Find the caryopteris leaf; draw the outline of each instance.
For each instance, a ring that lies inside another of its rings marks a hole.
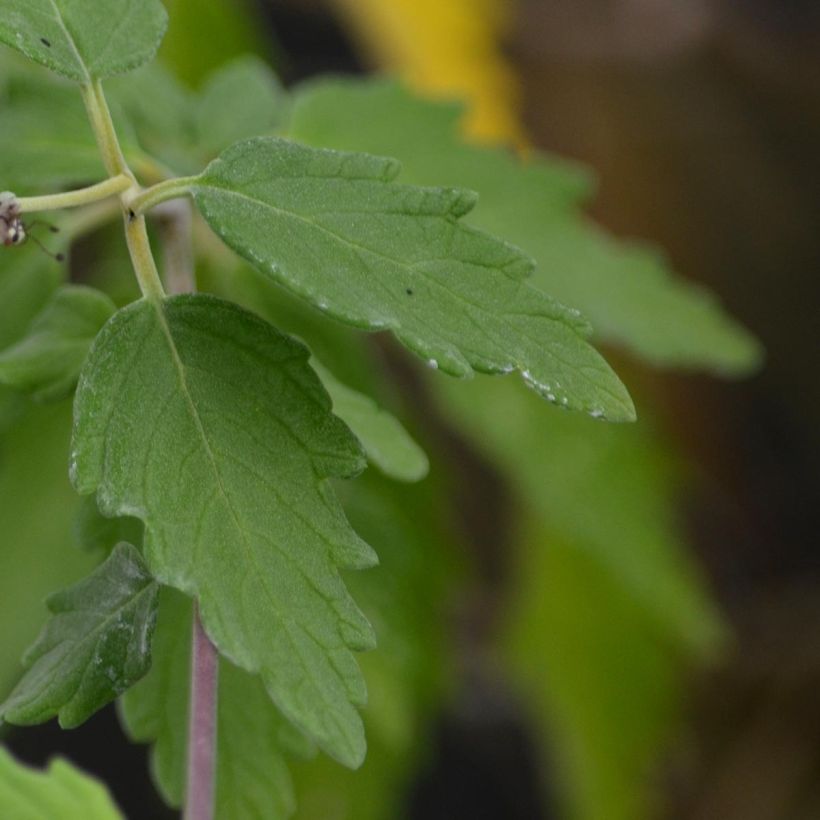
[[[672,273],[668,261],[657,251],[633,242],[621,243],[587,220],[581,209],[592,189],[588,174],[556,157],[531,152],[522,160],[509,151],[472,146],[464,142],[459,125],[463,112],[460,106],[420,99],[393,80],[333,79],[310,83],[295,96],[288,136],[311,145],[395,156],[402,162],[403,178],[417,185],[439,184],[465,186],[480,192],[480,205],[467,217],[470,224],[513,241],[537,261],[532,283],[565,303],[578,307],[591,322],[597,339],[623,346],[655,365],[710,369],[722,375],[747,373],[759,364],[762,349],[752,335],[721,308],[716,299],[703,288]]]
[[[108,560],[83,581],[49,597],[48,606],[53,616],[24,658],[27,671],[6,701],[0,707],[0,717],[9,722],[24,725],[41,723],[57,715],[61,726],[71,728],[82,723],[103,706],[114,699],[146,673],[150,665],[150,643],[156,617],[157,585],[147,570],[137,549],[123,542],[115,548]]]
[[[366,330],[390,329],[411,350],[451,375],[466,377],[476,370],[489,373],[521,372],[527,383],[543,396],[563,406],[614,420],[633,420],[635,411],[626,389],[598,353],[585,340],[590,328],[574,313],[525,283],[532,261],[515,248],[459,221],[475,204],[475,194],[459,189],[417,188],[393,183],[400,166],[395,160],[315,149],[277,138],[257,138],[235,144],[210,165],[192,186],[193,197],[210,226],[233,248],[281,284],[338,319]]]
[[[144,551],[155,577],[198,599],[205,629],[223,654],[246,671],[260,673],[268,691],[280,710],[333,756],[352,767],[361,763],[366,746],[356,706],[366,699],[364,683],[351,650],[370,648],[374,642],[371,627],[355,606],[338,575],[338,567],[361,568],[374,564],[376,555],[354,534],[328,485],[328,478],[351,476],[365,466],[360,446],[344,424],[331,414],[329,398],[307,363],[308,350],[255,316],[213,297],[188,295],[153,303],[142,300],[117,313],[101,332],[84,366],[76,396],[71,478],[81,493],[95,492],[105,515],[135,515],[146,524]]]
[[[165,32],[167,24],[167,14],[160,0],[0,0],[0,41],[18,50],[34,61],[70,79],[86,84],[94,80],[129,71],[153,58]]]
[[[9,820],[48,820],[52,818],[63,820],[125,820],[104,785],[69,762],[60,758],[52,760],[47,770],[39,771],[17,762],[4,748],[0,747],[0,816]]]
[[[397,480],[411,482],[420,480],[426,476],[429,468],[427,456],[398,420],[369,397],[340,382],[329,371],[314,360],[312,365],[319,375],[332,400],[334,413],[344,421],[361,442],[368,460],[388,476]]]
[[[35,399],[47,401],[63,398],[73,390],[84,360],[95,336],[116,310],[114,303],[102,292],[83,286],[65,286],[57,291],[43,310],[34,320],[27,335],[20,341],[0,354],[0,382],[32,394]]]

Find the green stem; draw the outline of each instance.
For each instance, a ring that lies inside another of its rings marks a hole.
[[[63,209],[96,203],[111,196],[122,193],[133,185],[133,180],[125,174],[119,174],[99,183],[82,189],[49,195],[30,197],[22,197],[17,199],[17,204],[21,213]]]
[[[166,180],[155,185],[128,199],[128,207],[138,216],[158,205],[169,200],[181,198],[188,194],[193,184],[198,180],[196,176],[182,177]]]
[[[111,176],[125,174],[134,181],[134,176],[127,164],[116,134],[113,122],[101,84],[99,80],[94,80],[91,84],[81,86],[81,92],[96,140],[100,149],[106,169]]]
[[[143,296],[152,301],[159,301],[166,296],[156,265],[150,245],[144,217],[140,216],[132,218],[127,212],[124,217],[127,244],[134,269]]]
[[[155,302],[164,298],[165,294],[151,249],[144,217],[133,212],[128,203],[128,192],[138,188],[136,180],[124,157],[113,123],[101,83],[96,80],[89,84],[80,87],[91,125],[106,168],[112,177],[125,176],[131,181],[130,187],[120,194],[124,215],[126,240],[134,269],[143,297]]]

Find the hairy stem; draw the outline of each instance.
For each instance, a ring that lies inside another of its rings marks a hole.
[[[185,820],[212,820],[214,813],[215,778],[216,768],[217,697],[218,681],[218,652],[202,628],[197,605],[194,613],[192,643],[191,678],[188,747],[187,787],[184,816]]]
[[[133,185],[133,180],[125,174],[119,174],[99,183],[82,189],[49,195],[30,197],[22,197],[17,199],[17,204],[21,213],[26,213],[71,208],[96,203],[109,197],[122,193]]]
[[[127,163],[119,143],[101,83],[97,80],[88,85],[81,86],[82,96],[96,140],[100,149],[104,164],[110,176],[125,174],[135,183],[134,176]]]
[[[133,183],[119,195],[123,206],[126,238],[135,273],[143,296],[156,302],[165,295],[151,249],[144,217],[133,212],[129,205],[129,193],[139,188],[136,180],[124,157],[100,81],[95,81],[91,84],[80,87],[91,125],[106,168],[112,177],[125,176]]]

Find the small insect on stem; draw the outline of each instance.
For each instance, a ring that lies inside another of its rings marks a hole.
[[[5,248],[24,244],[30,238],[47,254],[59,262],[63,261],[65,257],[62,253],[55,254],[50,251],[35,237],[29,233],[29,228],[33,227],[37,222],[27,226],[22,220],[18,201],[16,195],[7,191],[0,193],[0,240]],[[59,229],[54,226],[48,226],[52,233],[56,233]]]
[[[5,247],[19,245],[26,241],[27,235],[25,227],[20,216],[20,211],[17,197],[12,193],[7,191],[0,193],[0,239]]]

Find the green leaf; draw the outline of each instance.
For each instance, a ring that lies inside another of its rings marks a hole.
[[[287,753],[303,756],[311,750],[276,710],[259,679],[235,667],[223,658],[219,667],[217,749],[216,814],[217,820],[234,820],[238,818],[288,818],[294,810],[293,785],[283,756]],[[179,807],[184,797],[190,672],[190,653],[192,608],[190,599],[169,588],[163,588],[160,597],[160,611],[154,643],[152,669],[146,677],[124,695],[120,703],[120,716],[132,741],[152,743],[151,762],[152,774],[163,797],[171,806]]]
[[[148,65],[128,77],[111,82],[112,96],[127,113],[138,135],[139,142],[148,153],[183,175],[196,173],[222,150],[236,140],[271,132],[285,120],[287,113],[287,98],[273,73],[262,61],[252,57],[245,57],[229,63],[208,77],[201,91],[195,94],[185,87],[166,69],[159,64]]]
[[[519,370],[528,384],[545,397],[565,407],[616,420],[633,420],[635,411],[624,387],[599,354],[584,340],[589,328],[576,315],[522,281],[531,271],[531,261],[510,245],[466,226],[458,220],[473,207],[475,196],[463,190],[415,188],[392,183],[400,167],[395,161],[366,155],[317,150],[276,138],[258,138],[235,144],[214,161],[192,186],[194,199],[211,227],[233,248],[283,285],[341,321],[369,330],[390,329],[411,350],[451,375],[467,377],[477,370],[494,374]]]
[[[107,554],[119,542],[125,542],[139,546],[143,539],[143,527],[139,519],[129,516],[110,518],[103,516],[99,511],[94,497],[89,496],[81,499],[74,522],[73,531],[75,543],[83,550]]]
[[[325,368],[313,359],[312,365],[332,399],[334,413],[347,424],[360,441],[369,460],[388,476],[397,480],[412,482],[420,480],[426,476],[429,469],[429,462],[424,452],[395,417],[382,408],[371,398],[341,383]]]
[[[8,820],[113,820],[124,820],[105,786],[97,780],[81,771],[67,761],[59,758],[52,760],[46,771],[38,771],[17,762],[4,748],[0,747],[0,815]]]
[[[43,722],[57,715],[62,728],[72,728],[79,725],[125,690],[146,673],[150,665],[150,643],[156,617],[157,585],[148,572],[137,549],[127,543],[117,545],[108,560],[83,581],[51,596],[47,602],[53,617],[24,658],[27,672],[0,708],[0,717],[11,723],[29,725]]]
[[[140,146],[149,154],[181,174],[196,173],[201,167],[202,158],[196,154],[195,97],[172,74],[159,63],[153,63],[143,67],[127,77],[113,79],[106,86],[110,99],[118,104],[125,113],[135,132]]]
[[[105,294],[92,288],[81,286],[65,286],[57,291],[41,313],[35,318],[26,337],[0,354],[0,382],[32,394],[35,399],[46,401],[60,399],[71,393],[74,388],[83,362],[94,338],[105,323],[115,312],[116,306]]]
[[[18,50],[34,61],[72,80],[87,84],[93,80],[127,72],[152,59],[163,37],[167,24],[167,14],[160,0],[0,0],[0,41]]]
[[[52,592],[86,576],[97,563],[90,555],[71,548],[70,530],[78,499],[68,480],[65,454],[71,431],[71,409],[68,401],[54,405],[41,406],[25,403],[19,417],[0,437],[0,531],[2,535],[2,572],[0,576],[0,700],[8,695],[22,673],[20,658],[37,637],[46,615],[43,601]]]
[[[520,694],[528,696],[546,756],[558,759],[567,776],[562,782],[565,802],[572,806],[563,814],[584,819],[633,820],[647,816],[650,786],[646,773],[658,760],[679,716],[684,671],[714,653],[724,635],[719,617],[688,553],[676,523],[681,477],[668,448],[644,420],[632,426],[595,425],[568,413],[547,419],[533,398],[498,381],[484,379],[458,389],[442,380],[438,394],[457,425],[502,473],[519,498],[518,539],[511,547],[518,560],[502,637]]]
[[[144,549],[149,568],[158,579],[198,599],[205,629],[223,654],[249,672],[260,673],[270,695],[283,713],[336,758],[352,767],[361,762],[366,746],[356,705],[365,702],[365,688],[352,652],[373,646],[373,632],[344,588],[336,567],[361,568],[374,564],[376,555],[352,532],[326,479],[353,475],[365,466],[359,444],[345,426],[330,413],[330,400],[307,362],[308,350],[255,316],[210,296],[178,296],[155,304],[141,300],[116,314],[101,332],[87,360],[76,395],[72,467],[74,486],[83,494],[95,491],[103,515],[137,515],[146,525]]]
[[[49,301],[65,275],[61,267],[33,245],[0,251],[0,351],[21,339],[32,322]]]
[[[2,126],[0,137],[0,183],[3,188],[29,194],[37,191],[98,181],[105,177],[105,170],[82,101],[72,83],[44,82],[39,76],[35,78],[16,79],[3,101]]]
[[[275,75],[263,61],[254,57],[244,57],[229,63],[207,79],[196,103],[196,116],[197,145],[199,152],[209,159],[238,140],[270,133],[285,120],[287,109],[285,105],[285,95]]]
[[[532,256],[537,264],[533,284],[565,303],[579,307],[592,324],[598,339],[622,345],[653,364],[703,368],[726,374],[743,374],[755,368],[760,361],[761,347],[747,331],[724,312],[707,290],[671,274],[667,260],[657,251],[632,243],[618,242],[587,221],[580,209],[592,190],[588,174],[555,157],[532,152],[522,162],[509,151],[466,145],[460,135],[459,122],[462,112],[459,106],[419,99],[392,80],[331,79],[304,86],[294,101],[288,136],[313,145],[394,156],[402,161],[403,177],[415,184],[443,184],[468,187],[480,193],[480,204],[467,218],[472,225],[507,238]]]

